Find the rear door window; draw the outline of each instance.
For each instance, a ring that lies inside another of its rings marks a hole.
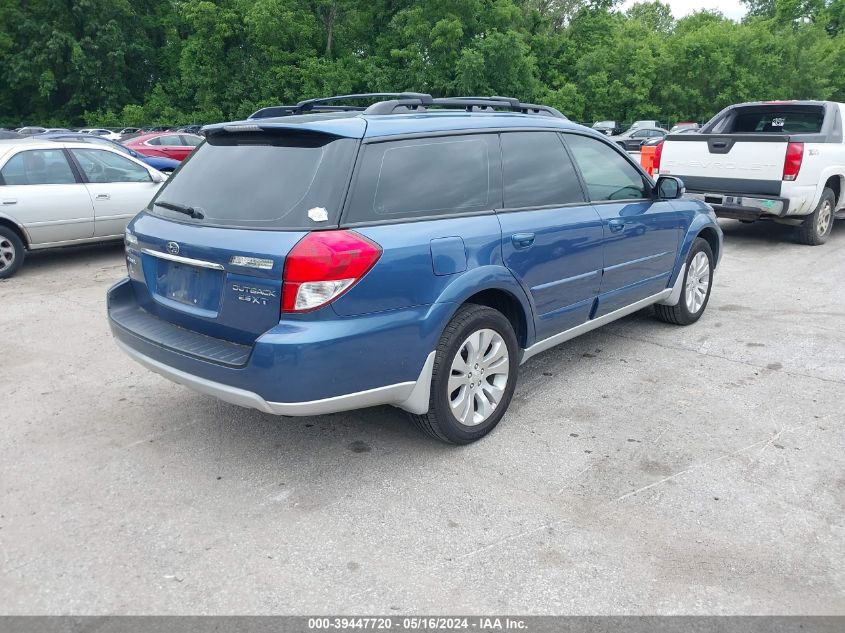
[[[203,139],[199,137],[191,135],[182,135],[180,136],[182,143],[182,145],[187,146],[196,147],[201,143]]]
[[[500,195],[495,185],[496,179],[498,143],[496,136],[487,134],[412,139],[366,144],[347,219],[350,223],[469,213],[487,211],[500,205]]]
[[[504,184],[504,208],[531,208],[584,202],[585,198],[574,167],[557,132],[514,132],[501,135]]]
[[[338,223],[342,198],[348,184],[358,140],[313,133],[283,131],[273,133],[212,135],[183,162],[178,172],[165,182],[154,200],[192,207],[202,212],[204,219],[192,219],[187,215],[152,204],[154,214],[181,221],[246,228],[301,229],[327,228]]]
[[[566,134],[565,138],[584,179],[591,201],[603,201],[641,199],[648,197],[645,179],[636,168],[613,148],[599,140],[576,134]]]
[[[32,150],[21,152],[12,157],[0,171],[3,182],[7,185],[71,184],[77,181],[62,149],[55,150]]]

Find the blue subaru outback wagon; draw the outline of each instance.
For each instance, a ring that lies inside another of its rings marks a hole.
[[[281,415],[314,415],[391,403],[410,412],[421,429],[440,440],[461,444],[480,439],[500,422],[513,396],[520,364],[548,348],[650,305],[661,320],[687,326],[699,319],[706,307],[722,246],[722,233],[709,206],[683,197],[683,183],[667,176],[653,182],[634,161],[601,134],[572,123],[554,109],[502,97],[433,98],[417,93],[354,96],[388,98],[364,108],[340,97],[309,101],[257,113],[247,120],[206,127],[206,139],[126,229],[127,277],[108,291],[108,314],[116,343],[136,361],[174,381],[235,404]]]

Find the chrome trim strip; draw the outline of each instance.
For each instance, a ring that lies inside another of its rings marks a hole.
[[[596,270],[566,278],[560,279],[535,286],[531,288],[532,292],[545,290],[554,287],[558,285],[580,280],[593,276],[600,275],[602,270]]]
[[[319,400],[289,403],[267,401],[255,393],[202,378],[174,368],[140,353],[118,339],[114,342],[132,359],[154,372],[174,382],[233,404],[277,415],[292,416],[311,416],[352,410],[385,404],[399,406],[414,413],[424,413],[428,410],[429,394],[435,352],[430,353],[417,380],[405,382]]]
[[[194,259],[153,250],[145,248],[142,249],[142,253],[152,256],[167,260],[194,266],[218,270],[224,270],[224,266],[217,263]]]
[[[538,342],[522,351],[520,362],[522,364],[532,357],[557,345],[630,314],[669,297],[673,293],[673,288],[667,288],[659,293],[646,298],[607,314],[591,320]]]
[[[614,265],[605,267],[604,271],[616,270],[628,266],[637,264],[654,259],[662,257],[673,253],[668,251],[659,253],[624,262]],[[660,275],[654,276],[659,277]]]

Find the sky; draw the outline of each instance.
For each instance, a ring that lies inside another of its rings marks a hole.
[[[677,19],[701,9],[718,10],[727,17],[736,20],[741,19],[745,14],[745,6],[738,0],[663,0],[661,1],[671,6],[673,13]],[[634,4],[636,0],[625,0],[621,6],[623,10]]]

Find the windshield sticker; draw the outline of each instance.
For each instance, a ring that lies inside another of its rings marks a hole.
[[[775,127],[783,127],[785,123],[785,118],[778,117],[772,119],[772,126]]]
[[[309,219],[315,222],[324,222],[328,221],[328,213],[326,209],[322,207],[315,207],[308,210],[307,214],[308,214]]]

